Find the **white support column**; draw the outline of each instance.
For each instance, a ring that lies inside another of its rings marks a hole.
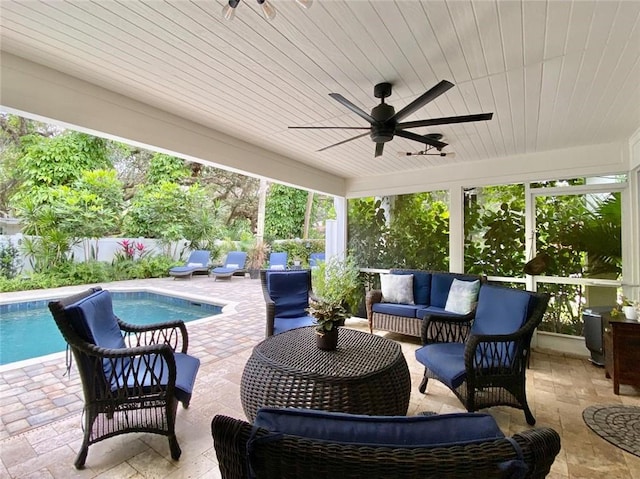
[[[336,220],[326,220],[325,243],[325,254],[328,261],[333,255],[340,259],[344,259],[346,255],[347,243],[347,200],[343,197],[334,197],[334,208],[336,212]]]
[[[450,216],[449,223],[449,253],[450,263],[449,268],[450,272],[462,273],[465,271],[464,266],[464,188],[460,186],[450,188],[449,193],[450,198],[449,211]]]

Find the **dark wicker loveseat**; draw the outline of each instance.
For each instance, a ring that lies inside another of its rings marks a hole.
[[[222,479],[269,478],[339,479],[362,478],[372,479],[405,478],[427,479],[432,478],[471,478],[475,479],[512,478],[545,478],[560,449],[560,436],[551,428],[532,428],[505,438],[498,429],[498,437],[429,446],[388,444],[380,445],[377,438],[354,443],[347,438],[334,441],[312,437],[315,433],[300,435],[274,432],[282,429],[272,427],[278,423],[268,420],[253,425],[241,420],[219,415],[212,420],[212,433]],[[349,436],[354,429],[367,436],[375,436],[387,420],[394,421],[397,417],[382,417],[358,416],[366,421],[370,418],[378,423],[369,426],[360,424],[343,426],[343,435]],[[420,441],[423,433],[421,419],[432,419],[416,416],[399,418],[415,424],[408,424],[411,430],[392,430],[390,435],[404,441],[408,435]],[[436,427],[432,432],[435,437],[457,435],[459,431],[447,431]],[[312,426],[313,430],[324,435],[331,425]],[[481,421],[494,421],[489,415],[479,415]],[[310,410],[310,414],[336,414]],[[302,421],[294,417],[296,429]],[[439,416],[463,416],[461,414]]]
[[[443,314],[448,316],[457,323],[459,328],[469,328],[475,314],[473,310],[466,314],[455,314],[445,311],[448,294],[454,279],[461,281],[470,282],[478,280],[483,284],[486,280],[485,276],[476,275],[408,269],[390,269],[390,275],[413,275],[413,303],[401,304],[385,302],[381,289],[372,290],[367,293],[365,302],[370,331],[379,329],[411,336],[421,337],[423,320],[431,314]]]

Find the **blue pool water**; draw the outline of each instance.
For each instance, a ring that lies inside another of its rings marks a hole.
[[[65,350],[66,344],[47,306],[49,300],[35,301],[0,305],[0,365],[41,356]],[[183,299],[146,292],[112,292],[114,313],[124,321],[135,324],[148,324],[177,319],[187,322],[221,313],[221,306],[195,302]]]

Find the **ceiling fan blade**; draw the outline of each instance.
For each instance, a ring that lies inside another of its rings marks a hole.
[[[491,120],[493,113],[480,113],[482,114],[464,115],[462,116],[446,117],[430,119],[398,123],[396,126],[396,130],[400,130],[408,128],[421,127],[457,123],[481,121]]]
[[[446,80],[443,80],[396,113],[392,119],[398,122],[405,118],[439,96],[441,95],[454,86],[452,83]]]
[[[370,123],[374,123],[375,119],[370,115],[360,108],[345,98],[341,95],[337,93],[330,93],[329,95],[343,105]]]
[[[412,140],[416,141],[435,147],[439,151],[443,148],[449,144],[434,139],[428,136],[419,135],[408,131],[400,130],[395,133],[395,135]]]
[[[320,152],[328,149],[351,141],[362,137],[369,134],[370,133],[366,132],[362,134],[348,139],[317,150],[317,152]]]
[[[362,130],[367,129],[365,130],[370,130],[370,127],[352,127],[330,126],[289,126],[288,129],[350,129],[354,130],[357,129]]]
[[[378,142],[380,143],[376,143],[375,156],[376,157],[382,156],[384,148],[384,143]]]

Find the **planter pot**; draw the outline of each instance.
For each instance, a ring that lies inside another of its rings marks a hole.
[[[250,269],[248,270],[250,278],[251,279],[259,279],[260,274],[260,270],[258,269]]]
[[[637,320],[638,318],[637,313],[634,307],[632,306],[623,306],[623,311],[626,318],[626,319],[631,320]]]
[[[322,333],[316,332],[316,337],[317,347],[322,350],[327,351],[331,351],[336,350],[337,346],[338,338],[338,328],[334,327],[332,330]]]

